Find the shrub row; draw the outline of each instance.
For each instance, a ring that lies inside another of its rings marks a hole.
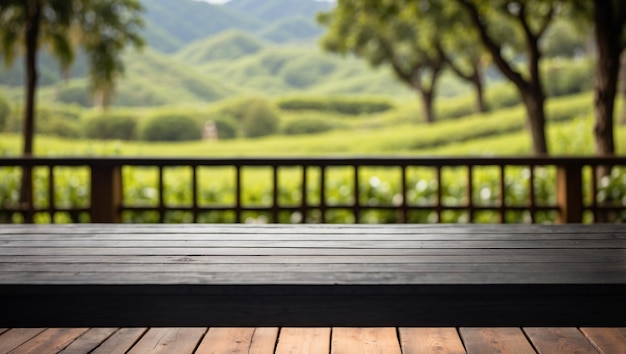
[[[282,98],[277,103],[278,107],[283,110],[300,111],[306,110],[310,111],[331,112],[349,115],[355,115],[379,113],[393,109],[394,105],[389,100],[382,98],[330,98],[300,97]]]
[[[114,139],[125,140],[135,140],[137,137],[137,118],[131,115],[121,114],[110,114],[106,113],[87,120],[85,124],[85,134],[87,138],[106,140]]]
[[[204,125],[211,120],[217,128],[219,139],[231,139],[237,137],[258,137],[278,133],[279,119],[278,110],[267,100],[259,98],[249,98],[234,101],[218,110],[207,114],[185,111],[158,113],[154,116],[142,118],[138,114],[121,111],[112,111],[96,114],[89,117],[81,117],[82,110],[79,106],[38,107],[37,115],[36,133],[71,138],[85,137],[90,139],[115,140],[176,141],[202,139]],[[4,98],[0,97],[0,131],[19,133],[23,127],[23,107],[17,106],[13,111]]]
[[[332,130],[334,127],[332,123],[322,117],[310,116],[305,115],[289,122],[285,125],[282,131],[286,135],[293,135],[314,134],[321,133]]]
[[[547,96],[556,97],[580,93],[591,90],[593,82],[594,70],[593,61],[588,59],[572,60],[562,60],[557,58],[545,61],[541,68],[544,89]],[[435,100],[437,119],[443,119],[458,118],[477,113],[476,95],[473,91],[461,97],[448,98],[440,97]],[[507,83],[497,85],[486,90],[484,97],[487,110],[491,111],[514,106],[521,102],[518,92],[513,85]]]
[[[396,139],[389,141],[389,149],[407,149],[418,150],[438,147],[453,142],[458,143],[470,140],[493,136],[501,134],[514,132],[523,130],[527,123],[526,114],[522,107],[516,107],[482,115],[469,116],[454,122],[445,122],[435,125],[423,127],[428,130],[428,134],[420,134],[420,140],[411,140],[406,136],[399,135]],[[592,107],[587,94],[570,97],[548,103],[546,107],[548,122],[562,122],[590,114]]]
[[[220,106],[213,112],[203,117],[205,121],[211,120],[215,122],[219,130],[220,125],[227,126],[233,137],[244,137],[255,138],[270,135],[278,132],[280,118],[279,113],[275,106],[265,99],[260,97],[244,97],[227,101]],[[223,138],[220,131],[220,138]]]
[[[554,59],[547,62],[547,65],[542,66],[542,71],[544,87],[547,95],[553,97],[568,95],[583,92],[592,89],[594,73],[594,63],[592,59],[569,60],[562,60]]]

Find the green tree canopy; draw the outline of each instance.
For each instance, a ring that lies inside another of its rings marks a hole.
[[[373,66],[389,65],[399,79],[420,93],[423,101],[425,119],[429,122],[434,121],[433,102],[437,81],[444,65],[444,59],[438,47],[438,29],[433,22],[418,23],[415,18],[417,3],[406,0],[393,1],[361,0],[339,0],[336,7],[332,12],[319,14],[318,21],[329,29],[321,41],[323,48],[329,51],[344,54],[354,54],[366,60]]]
[[[118,77],[124,72],[124,64],[120,57],[124,49],[128,44],[138,47],[143,46],[144,41],[140,34],[143,23],[138,14],[143,10],[138,0],[90,0],[91,6],[84,8],[83,13],[80,17],[80,42],[84,48],[88,58],[89,75],[91,83],[92,91],[96,96],[97,104],[103,107],[108,106]]]
[[[37,86],[37,52],[43,48],[49,50],[59,61],[62,70],[67,70],[72,64],[77,47],[83,47],[88,58],[90,78],[94,92],[107,97],[112,91],[117,77],[125,70],[120,56],[125,46],[130,45],[141,46],[143,41],[140,35],[142,24],[140,16],[142,8],[138,0],[3,0],[0,4],[0,43],[6,66],[11,65],[20,54],[24,54],[27,79],[26,86],[24,154],[32,154],[32,135],[34,131],[35,93]]]
[[[38,78],[37,55],[40,48],[47,48],[59,61],[62,69],[67,70],[73,61],[76,47],[83,46],[89,59],[91,80],[94,91],[110,93],[117,77],[124,69],[119,56],[126,44],[141,45],[142,41],[139,32],[141,25],[140,15],[142,8],[138,0],[1,0],[0,5],[0,48],[6,64],[10,65],[20,53],[24,53],[26,73],[26,87],[23,134],[24,138],[23,152],[26,157],[33,154],[33,137],[35,130],[35,102]],[[32,181],[30,169],[24,169],[22,183],[21,202],[32,206]],[[27,215],[25,220],[30,221],[33,215]]]

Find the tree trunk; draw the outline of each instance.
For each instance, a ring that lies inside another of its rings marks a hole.
[[[491,56],[495,65],[502,73],[509,80],[516,86],[526,107],[528,122],[533,141],[533,152],[538,155],[547,155],[548,153],[545,131],[545,112],[544,107],[545,97],[541,82],[539,67],[539,62],[541,58],[541,54],[538,43],[545,30],[552,19],[552,11],[543,19],[544,24],[538,31],[533,32],[527,18],[524,5],[523,4],[516,16],[525,34],[527,59],[528,63],[528,79],[513,67],[502,54],[502,46],[491,37],[483,18],[474,2],[466,0],[456,0],[460,5],[464,6],[477,29],[482,43]]]
[[[440,49],[440,55],[443,59],[448,65],[451,70],[460,78],[467,81],[474,86],[476,94],[476,111],[479,113],[483,113],[487,111],[486,106],[484,100],[484,87],[480,59],[474,60],[472,64],[472,72],[469,74],[465,73],[455,62],[448,57],[442,49]]]
[[[484,98],[484,86],[481,74],[479,68],[475,68],[475,70],[472,78],[472,82],[475,88],[476,96],[477,112],[482,113],[487,111]]]
[[[533,143],[533,151],[535,155],[547,155],[548,153],[547,141],[545,133],[545,127],[546,121],[544,105],[545,101],[545,97],[540,90],[528,90],[522,92],[522,99],[527,112],[527,119]]]
[[[596,147],[596,154],[601,155],[611,155],[615,154],[614,127],[614,109],[618,78],[621,47],[620,38],[624,23],[615,23],[613,1],[597,0],[594,3],[594,17],[597,52],[597,61],[594,85],[594,111],[595,115],[594,132]]]
[[[420,91],[422,99],[423,110],[425,121],[426,123],[430,124],[435,121],[434,106],[434,95],[433,90],[424,90]]]
[[[38,79],[37,64],[37,58],[38,42],[40,29],[41,7],[39,1],[29,1],[28,10],[28,21],[26,27],[26,55],[25,60],[27,76],[26,93],[26,105],[24,113],[24,124],[23,135],[24,141],[23,152],[24,156],[32,156],[33,146],[34,124],[36,101],[36,92]]]
[[[38,77],[37,66],[37,54],[41,15],[41,4],[37,1],[28,1],[26,5],[27,11],[26,38],[26,50],[25,63],[27,76],[26,89],[26,104],[24,112],[23,139],[23,157],[32,157],[33,153],[33,140],[35,128],[35,119],[36,93]],[[32,167],[23,167],[20,199],[21,206],[26,209],[24,216],[25,222],[33,222],[33,217],[32,213],[33,199],[32,172]]]
[[[622,58],[620,66],[620,76],[619,81],[620,89],[622,97],[622,117],[619,122],[626,125],[626,53],[622,53],[621,58]]]
[[[429,84],[428,85],[424,85],[420,82],[418,77],[414,82],[414,87],[421,93],[422,99],[424,116],[426,123],[430,124],[435,122],[434,102],[435,96],[436,88],[441,70],[443,66],[443,58],[442,58],[436,62],[432,65],[430,67],[432,71]]]

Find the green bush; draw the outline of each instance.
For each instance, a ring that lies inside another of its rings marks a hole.
[[[394,105],[388,100],[384,98],[333,98],[311,97],[290,97],[278,101],[278,107],[283,110],[300,111],[306,110],[310,111],[333,112],[342,114],[353,115],[380,113],[393,109]]]
[[[202,137],[202,130],[196,119],[182,114],[169,114],[165,115],[156,116],[148,120],[141,132],[141,139],[147,141],[181,141],[200,140]]]
[[[443,123],[423,128],[429,134],[420,134],[419,139],[400,136],[386,143],[386,149],[392,150],[409,148],[415,150],[428,149],[451,144],[452,140],[456,143],[495,136],[524,130],[527,124],[524,107],[519,106],[512,108],[499,110],[494,112],[466,117],[453,122]],[[546,107],[547,118],[549,123],[568,121],[591,112],[592,107],[588,93],[555,100],[548,100]]]
[[[435,100],[435,104],[436,118],[440,120],[458,118],[471,115],[477,112],[478,109],[476,101],[476,94],[473,92],[468,95],[460,96],[462,97],[446,98],[442,97]]]
[[[132,140],[136,139],[137,133],[137,121],[136,117],[130,115],[110,113],[105,113],[87,120],[85,124],[85,136],[88,138],[106,140],[113,139],[128,140]]]
[[[546,113],[547,117],[550,122],[560,122],[569,120],[583,116],[592,115],[593,113],[593,106],[591,97],[587,94],[582,94],[569,97],[565,97],[559,100],[549,100],[546,106]],[[589,132],[593,131],[590,128]]]
[[[52,135],[60,137],[65,138],[75,139],[81,136],[80,122],[61,117],[56,116],[44,122],[41,123],[37,129],[39,133],[47,135]]]
[[[325,132],[333,129],[333,125],[325,119],[317,117],[301,117],[288,123],[287,123],[283,129],[283,132],[287,135],[293,135],[312,134]]]
[[[548,96],[562,96],[587,91],[591,89],[593,85],[594,69],[594,62],[591,60],[564,60],[554,59],[547,62],[542,68],[543,81],[546,92]]]
[[[237,137],[237,124],[234,118],[228,117],[217,117],[212,120],[215,122],[218,132],[218,139],[223,140],[232,139]]]
[[[81,116],[81,108],[73,105],[61,105],[57,103],[54,107],[52,107],[41,104],[37,107],[36,114],[36,123],[35,125],[36,133],[47,134],[50,132],[49,126],[58,120],[66,120],[77,125],[78,126]],[[0,129],[6,132],[18,133],[22,131],[23,127],[24,111],[24,107],[20,104],[10,111],[6,118],[4,129]]]
[[[62,87],[58,92],[56,96],[56,100],[66,103],[73,104],[77,104],[83,107],[92,107],[92,97],[86,82],[74,82]]]
[[[67,138],[79,138],[82,134],[81,123],[80,119],[81,115],[81,109],[76,106],[64,106],[58,104],[52,107],[48,106],[41,106],[37,108],[36,117],[35,130],[37,134],[49,135]],[[21,131],[23,122],[23,110],[20,108],[19,117],[14,117],[17,121],[13,124],[17,124],[13,128],[18,131]]]
[[[215,113],[219,116],[228,117],[234,119],[237,124],[243,122],[247,111],[247,107],[256,100],[259,100],[259,98],[249,97],[238,97],[233,99],[228,100],[221,104],[219,108]]]
[[[488,110],[495,110],[503,108],[511,107],[521,103],[521,99],[517,90],[513,85],[505,84],[501,84],[496,87],[487,90],[486,94],[485,94]]]
[[[226,101],[214,114],[215,116],[222,117],[238,126],[237,133],[246,137],[258,137],[275,133],[278,129],[279,121],[279,115],[277,110],[266,99],[258,97],[244,97]],[[208,118],[213,120],[213,117]]]
[[[4,130],[7,125],[8,120],[11,112],[9,104],[1,95],[0,98],[0,131],[4,131]]]
[[[278,130],[279,122],[279,116],[276,109],[264,99],[254,99],[249,101],[247,107],[245,107],[242,124],[243,130],[246,137],[252,138],[270,135],[274,133]]]
[[[315,85],[320,79],[329,75],[335,68],[335,63],[329,60],[309,61],[311,60],[297,60],[287,64],[283,71],[283,76],[286,83],[291,86],[297,88],[306,88]]]
[[[22,131],[23,127],[23,109],[18,108],[12,110],[5,120],[4,127],[3,131],[5,132],[18,133]]]

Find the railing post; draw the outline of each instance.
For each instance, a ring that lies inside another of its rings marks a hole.
[[[558,165],[557,168],[557,203],[559,207],[559,212],[558,223],[581,223],[583,214],[582,183],[582,166],[576,164]]]
[[[105,165],[91,166],[91,223],[117,223],[121,222],[121,216],[119,208],[122,202],[122,180],[121,165]]]

